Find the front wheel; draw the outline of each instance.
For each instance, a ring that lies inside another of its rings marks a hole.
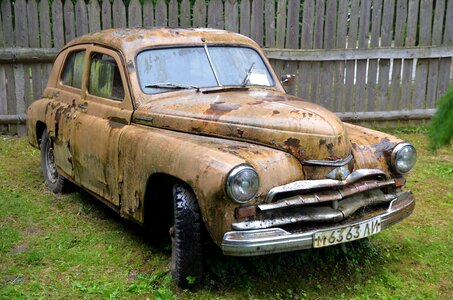
[[[191,284],[197,283],[201,281],[203,263],[202,260],[202,231],[203,225],[199,207],[195,196],[192,190],[180,184],[175,184],[173,187],[174,213],[174,223],[170,230],[170,234],[172,242],[171,273],[177,285],[183,288]]]
[[[41,154],[41,161],[44,180],[46,185],[49,190],[55,193],[61,193],[67,189],[68,183],[66,179],[62,176],[58,174],[57,167],[55,163],[55,160],[53,144],[50,138],[49,138],[47,130],[44,131],[41,137],[41,142],[40,146]]]

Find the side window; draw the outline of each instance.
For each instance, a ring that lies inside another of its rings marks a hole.
[[[71,86],[76,88],[81,89],[82,85],[83,68],[84,64],[86,51],[82,50],[83,51],[75,51],[71,53],[67,56],[61,77],[61,83],[64,85]]]
[[[90,74],[89,78],[88,92],[92,95],[115,100],[124,100],[124,89],[119,69],[117,64],[113,57],[105,54],[97,53],[93,53],[91,57]]]

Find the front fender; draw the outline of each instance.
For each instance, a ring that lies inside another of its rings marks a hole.
[[[352,147],[352,151],[355,161],[354,170],[363,169],[379,169],[385,172],[389,177],[393,176],[389,162],[391,153],[395,146],[403,141],[400,139],[384,133],[359,126],[346,123],[344,123],[349,135]]]
[[[234,212],[236,207],[241,206],[229,199],[225,191],[225,183],[227,175],[235,166],[246,163],[252,165],[260,176],[260,187],[257,197],[249,205],[260,201],[272,187],[304,178],[300,163],[294,157],[287,153],[262,146],[241,142],[184,133],[137,125],[133,125],[124,130],[120,140],[119,162],[120,166],[120,175],[119,180],[122,186],[121,214],[142,224],[144,220],[144,197],[149,176],[158,173],[164,173],[180,179],[190,185],[197,197],[205,224],[215,242],[220,243],[225,232],[231,229],[231,225],[234,220]]]

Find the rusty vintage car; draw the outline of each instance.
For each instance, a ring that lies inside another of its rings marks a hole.
[[[342,122],[335,114],[317,105],[287,94],[260,47],[250,39],[241,35],[221,30],[156,28],[152,29],[112,29],[83,36],[67,44],[57,56],[46,88],[41,99],[33,103],[27,110],[28,138],[32,146],[40,147],[43,173],[46,185],[52,192],[62,192],[69,181],[88,191],[124,217],[155,230],[151,239],[163,233],[172,237],[171,271],[178,285],[184,286],[189,275],[200,279],[202,272],[202,253],[203,239],[212,239],[226,255],[249,256],[311,248],[318,248],[368,237],[400,221],[412,213],[415,203],[412,192],[404,189],[405,177],[415,163],[416,151],[412,145],[390,135]]]

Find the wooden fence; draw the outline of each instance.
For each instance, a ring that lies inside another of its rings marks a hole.
[[[212,27],[238,32],[251,37],[266,49],[267,54],[278,73],[297,74],[297,83],[287,91],[340,113],[343,119],[386,120],[390,118],[417,119],[432,116],[436,100],[446,89],[452,75],[453,37],[453,1],[449,0],[220,0],[129,0],[126,5],[122,0],[74,0],[39,0],[1,0],[0,29],[0,127],[7,125],[11,133],[17,132],[16,123],[23,123],[25,108],[34,100],[39,98],[45,85],[55,53],[68,41],[85,33],[113,27],[159,26],[182,27]],[[23,126],[18,126],[19,133],[23,133]]]

